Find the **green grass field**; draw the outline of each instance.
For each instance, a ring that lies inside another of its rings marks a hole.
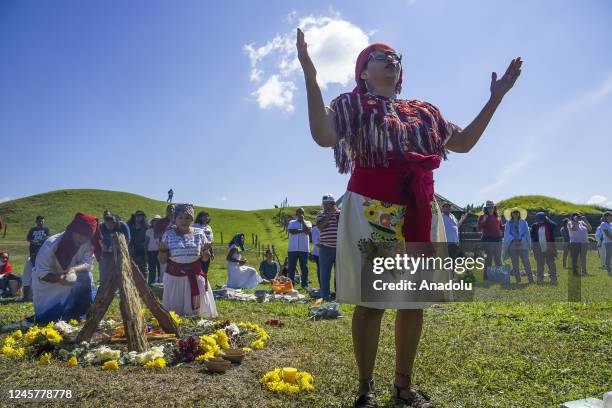
[[[537,211],[546,211],[550,213],[568,215],[574,212],[579,212],[589,214],[601,214],[609,209],[596,205],[576,204],[550,197],[538,195],[531,195],[529,196],[517,196],[498,202],[497,207],[502,211],[507,208],[515,207],[515,206],[524,208],[528,210]]]
[[[590,396],[599,398],[612,387],[612,279],[599,269],[595,253],[589,252],[589,272],[593,275],[582,279],[584,299],[597,300],[571,303],[547,300],[563,298],[567,283],[567,270],[563,270],[559,259],[560,285],[505,289],[494,287],[495,294],[507,301],[443,304],[425,310],[425,325],[414,376],[415,384],[428,392],[440,407],[558,407],[561,402]],[[0,375],[4,379],[2,389],[13,388],[72,389],[81,406],[146,406],[281,407],[343,407],[352,405],[356,382],[356,373],[350,334],[351,305],[342,305],[344,318],[333,321],[307,321],[307,305],[265,304],[219,301],[217,305],[221,317],[233,320],[247,320],[261,324],[273,316],[280,316],[286,324],[283,328],[266,328],[272,337],[265,349],[251,353],[242,365],[223,375],[207,375],[196,364],[155,371],[132,367],[109,372],[89,367],[66,368],[57,362],[41,367],[29,361],[16,362],[0,357]],[[7,238],[0,238],[0,248],[9,247],[18,273],[27,251],[24,235],[36,214],[43,213],[53,231],[58,231],[78,209],[98,214],[107,207],[125,217],[138,207],[150,214],[162,212],[165,204],[138,196],[89,190],[73,190],[50,193],[0,204],[0,212],[9,222]],[[235,231],[258,234],[261,242],[272,244],[283,254],[286,249],[286,237],[273,218],[277,210],[237,211],[211,209],[215,233],[222,231],[227,238]],[[314,374],[316,391],[296,397],[277,396],[262,389],[257,380],[265,371],[284,366],[294,366]],[[393,312],[388,310],[383,320],[376,372],[378,396],[382,406],[393,406],[390,397],[394,368]],[[0,303],[0,324],[15,322],[33,313],[32,305],[9,302]],[[223,284],[226,278],[223,248],[219,247],[209,275],[212,285]],[[254,263],[258,258],[249,244],[246,257]],[[118,306],[115,301],[108,315],[119,318]]]

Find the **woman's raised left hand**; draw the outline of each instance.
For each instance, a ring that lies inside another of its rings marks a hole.
[[[514,85],[521,73],[521,67],[523,62],[520,56],[512,60],[504,74],[500,79],[497,79],[497,72],[492,72],[490,89],[491,93],[491,97],[496,99],[501,100],[503,97]]]

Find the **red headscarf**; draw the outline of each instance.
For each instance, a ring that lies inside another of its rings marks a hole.
[[[71,234],[76,233],[89,237],[91,239],[92,249],[98,261],[100,260],[103,238],[99,227],[97,218],[91,215],[81,213],[77,213],[72,221],[67,227],[55,252],[55,256],[63,269],[67,269],[72,259],[77,252],[79,248],[73,241]]]
[[[353,90],[354,93],[359,93],[363,94],[367,93],[367,89],[363,85],[363,81],[361,77],[362,72],[366,69],[370,54],[375,51],[388,52],[396,52],[393,48],[386,44],[382,43],[375,43],[370,45],[363,50],[359,54],[356,62],[355,73],[355,78],[356,86]],[[396,86],[396,92],[399,94],[401,90],[403,68],[400,68],[400,73],[398,82]]]

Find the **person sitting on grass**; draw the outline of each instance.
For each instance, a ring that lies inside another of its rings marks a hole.
[[[288,257],[285,257],[284,261],[281,267],[281,276],[288,277]]]
[[[21,278],[17,276],[12,273],[12,266],[9,260],[9,255],[8,251],[3,251],[5,252],[0,252],[0,297],[15,297],[18,293],[21,286]]]
[[[98,221],[94,216],[78,212],[65,231],[48,238],[38,252],[32,276],[33,301],[36,321],[41,324],[59,320],[84,319],[95,296],[92,273],[94,254],[99,263],[102,249],[102,235],[99,228]]]
[[[241,252],[244,251],[244,234],[237,232],[228,245],[229,249],[226,259],[227,263],[228,278],[226,286],[229,288],[239,289],[246,288],[254,288],[264,280],[262,279],[254,268],[246,266],[247,260],[243,258]]]
[[[29,256],[24,263],[23,272],[21,276],[22,292],[22,297],[16,300],[18,302],[32,302],[32,292],[31,288],[33,263]]]
[[[217,317],[215,300],[206,275],[201,266],[201,262],[210,259],[210,244],[207,240],[203,230],[190,226],[195,219],[194,208],[191,204],[181,204],[176,206],[176,213],[175,226],[167,230],[163,235],[159,245],[159,253],[158,258],[161,265],[166,264],[164,276],[163,305],[166,309],[186,316]]]
[[[264,279],[263,283],[267,283],[279,277],[280,271],[280,267],[278,263],[274,259],[272,251],[268,248],[265,252],[265,258],[260,264],[259,270],[262,278]]]

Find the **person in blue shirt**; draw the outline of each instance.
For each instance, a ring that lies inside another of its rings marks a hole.
[[[512,268],[517,284],[520,283],[521,279],[519,268],[519,257],[522,262],[528,278],[529,283],[534,283],[529,257],[529,250],[531,246],[531,240],[529,227],[525,219],[527,215],[527,211],[521,208],[515,207],[505,211],[504,216],[507,220],[504,230],[503,245],[503,249],[504,259],[510,257],[512,264]]]
[[[128,226],[125,222],[120,221],[118,217],[112,214],[108,210],[104,212],[103,220],[105,221],[100,225],[100,231],[102,234],[103,240],[102,255],[99,264],[99,282],[101,286],[109,276],[113,261],[112,258],[112,253],[111,234],[117,232],[118,232],[124,235],[127,243],[129,243],[131,239],[130,231]]]
[[[280,272],[280,267],[278,263],[274,259],[274,255],[270,249],[266,249],[265,254],[265,258],[260,264],[259,270],[262,278],[266,281],[271,281],[275,279],[279,276]]]

